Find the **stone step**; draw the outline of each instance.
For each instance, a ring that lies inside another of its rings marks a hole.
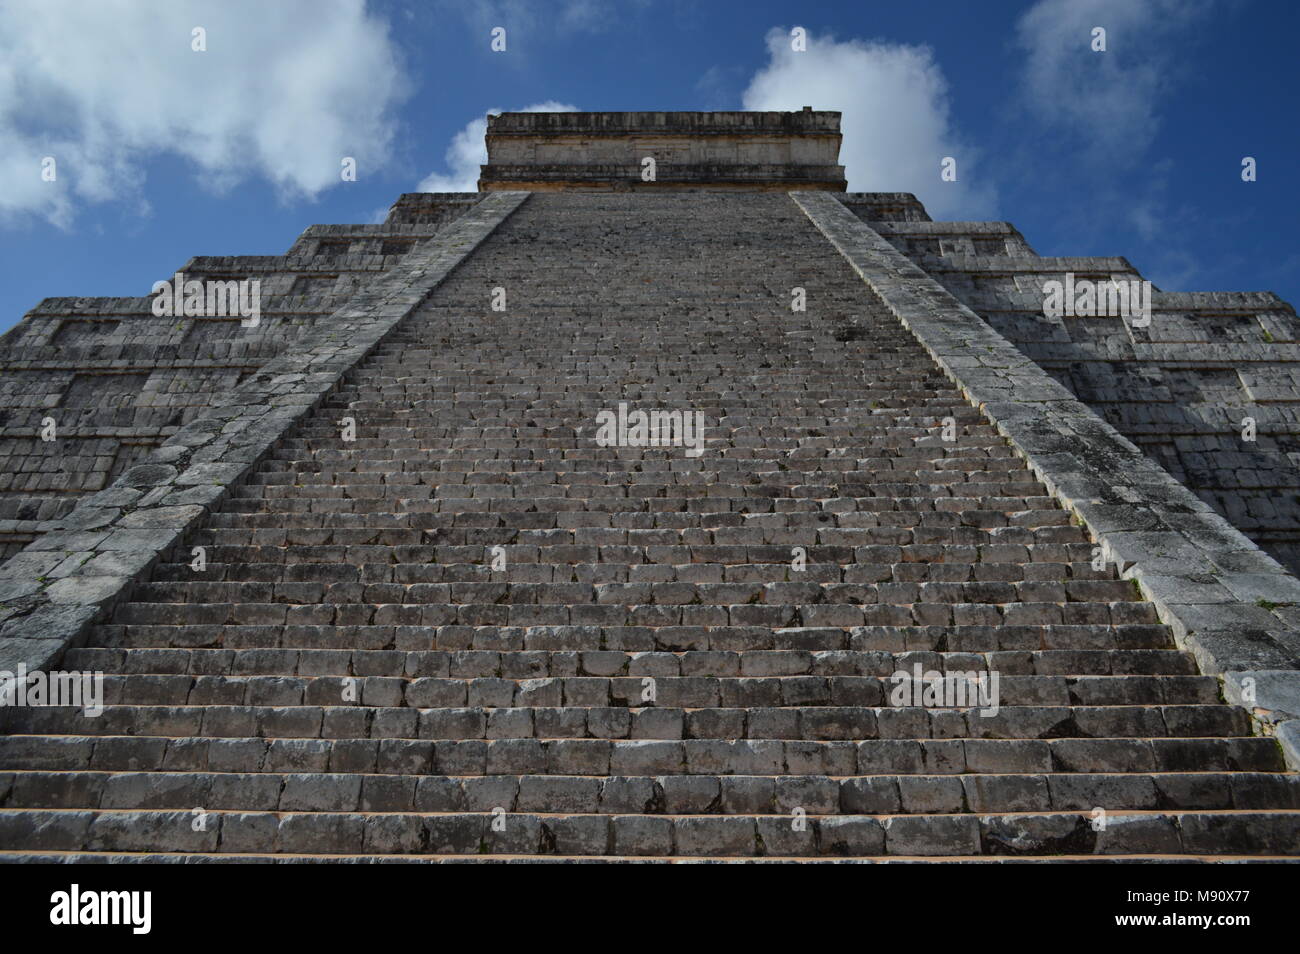
[[[425,776],[553,774],[603,775],[665,747],[643,740],[566,738],[546,739],[436,740],[342,737],[332,738],[248,737],[219,738],[83,734],[0,735],[0,770],[195,771],[355,772]],[[1284,771],[1281,751],[1274,739],[1255,737],[1234,738],[985,740],[955,739],[837,741],[775,740],[686,740],[678,743],[683,759],[670,775],[849,775],[1004,774],[1219,773]]]
[[[965,472],[941,470],[928,474],[890,473],[888,482],[865,475],[855,480],[835,472],[820,472],[794,482],[746,483],[669,482],[546,484],[531,494],[514,492],[515,488],[493,481],[468,485],[462,480],[443,480],[436,485],[365,483],[350,487],[323,484],[314,488],[270,484],[240,491],[235,500],[270,500],[306,498],[316,503],[352,501],[378,512],[392,512],[393,498],[452,501],[452,506],[474,501],[518,501],[517,509],[562,509],[565,500],[601,499],[635,503],[640,500],[657,502],[661,509],[682,509],[681,501],[710,499],[709,510],[729,510],[749,506],[751,501],[790,500],[811,508],[815,499],[865,496],[868,488],[880,491],[880,496],[894,499],[915,497],[921,491],[937,492],[941,496],[975,498],[1040,495],[1042,486],[1019,478],[1024,475],[972,471],[970,480]]]
[[[439,543],[444,531],[355,526],[325,530],[308,527],[269,531],[261,528],[212,530],[193,541],[197,545],[215,548],[247,548],[272,564],[292,562],[298,550],[310,557],[317,547],[287,546],[285,540],[311,535],[329,538],[322,547],[364,547],[368,564],[384,565],[421,559],[442,565],[477,564],[480,572],[492,562],[491,546],[502,546],[508,567],[514,561],[574,566],[602,562],[632,566],[647,564],[704,567],[733,581],[735,572],[767,583],[797,580],[801,571],[811,581],[824,565],[848,577],[857,567],[870,574],[869,583],[930,564],[929,572],[957,577],[954,581],[1039,579],[1054,571],[1063,583],[1067,568],[1091,560],[1093,544],[1072,542],[1002,543],[1002,534],[959,544],[948,541],[922,541],[853,546],[819,544],[809,540],[782,545],[731,546],[692,541],[638,546],[586,543],[573,531],[517,528],[505,537],[492,529],[458,531],[465,542],[454,545]],[[803,546],[807,567],[802,571],[792,569],[792,546]],[[930,563],[937,550],[952,558],[943,564]],[[1005,559],[1014,549],[1024,562]],[[391,550],[383,555],[374,552],[375,546]]]
[[[522,854],[719,857],[784,856],[921,856],[1076,854],[1239,854],[1300,856],[1300,814],[1262,811],[1132,812],[1110,814],[1104,829],[1096,832],[1089,812],[896,815],[746,815],[742,816],[456,812],[432,813],[285,812],[208,812],[201,831],[191,811],[0,810],[0,843],[38,851],[171,852]]]
[[[1190,773],[859,776],[623,775],[418,776],[364,772],[328,773],[308,765],[274,771],[46,771],[0,772],[0,809],[9,801],[28,809],[185,810],[200,806],[210,811],[489,812],[498,806],[509,812],[612,814],[792,815],[797,808],[814,815],[1088,811],[1300,809],[1300,778],[1291,773]]]
[[[736,525],[747,521],[870,520],[889,522],[907,514],[908,519],[936,521],[957,519],[960,526],[995,527],[1013,525],[1018,514],[1046,512],[1041,497],[1030,495],[968,496],[952,493],[927,496],[857,497],[840,495],[824,498],[775,498],[760,512],[754,500],[745,501],[745,510],[731,511],[729,501],[705,498],[649,509],[654,500],[638,500],[635,507],[623,501],[617,509],[604,502],[588,500],[583,508],[561,498],[552,498],[551,510],[524,510],[522,505],[499,512],[513,514],[512,519],[534,521],[544,528],[558,526],[558,520],[607,520],[612,525],[643,529],[651,526],[676,528],[681,527]],[[303,513],[286,510],[265,512],[259,502],[231,498],[221,513],[214,513],[197,533],[216,533],[225,529],[259,528],[283,531],[324,528],[394,531],[410,529],[441,529],[448,526],[490,525],[484,511],[411,511],[364,514],[322,511]],[[316,543],[316,535],[308,535],[303,543]],[[968,488],[959,485],[948,489],[960,491]]]
[[[282,735],[305,738],[330,738],[345,733],[358,737],[424,739],[472,739],[582,737],[605,739],[739,739],[841,740],[954,738],[991,739],[1210,737],[1248,736],[1252,728],[1246,710],[1222,705],[1003,706],[997,710],[831,705],[815,706],[635,707],[642,691],[640,680],[626,686],[636,697],[608,706],[609,688],[596,684],[586,705],[531,705],[408,706],[363,704],[226,704],[215,691],[213,701],[186,705],[104,705],[101,715],[86,718],[79,708],[58,706],[13,708],[2,714],[5,731],[31,733],[230,737],[248,735]],[[387,703],[400,688],[374,677],[361,686]],[[680,758],[681,742],[664,742],[665,758]],[[515,697],[515,683],[506,681],[500,687],[501,703]],[[558,684],[549,693],[560,695]]]
[[[380,650],[619,651],[642,652],[789,650],[905,653],[911,651],[978,653],[1087,650],[1104,652],[1170,650],[1173,642],[1165,626],[1149,624],[975,625],[913,625],[909,607],[898,607],[892,617],[902,624],[850,627],[787,627],[728,625],[716,615],[683,610],[683,618],[700,620],[701,625],[666,625],[660,607],[591,606],[572,614],[581,622],[562,625],[505,625],[510,607],[491,604],[456,609],[415,607],[420,617],[410,620],[411,610],[399,605],[355,608],[342,593],[324,593],[338,601],[299,605],[273,604],[222,604],[149,610],[156,623],[117,623],[95,629],[98,639],[113,648],[335,649]],[[196,615],[215,622],[180,623],[181,618],[193,620]]]
[[[358,567],[361,582],[429,583],[553,583],[588,582],[747,584],[934,583],[961,584],[979,582],[1007,583],[1040,582],[1061,586],[1070,581],[1114,580],[1114,566],[1096,572],[1089,563],[1041,563],[1028,566],[1005,564],[914,563],[840,564],[809,563],[801,570],[792,570],[789,564],[623,563],[581,562],[590,555],[575,549],[530,547],[502,544],[505,569],[493,570],[490,549],[479,563],[435,562],[439,547],[382,547],[363,545],[293,549],[307,552],[301,555],[272,547],[208,547],[203,570],[195,570],[188,562],[155,565],[152,583],[225,582],[283,582],[289,565],[346,563]],[[1157,622],[1157,616],[1149,604],[1128,601],[1129,622]],[[1009,574],[993,572],[999,567],[1014,568],[1018,579],[1003,579]],[[231,549],[247,550],[251,559],[240,561]],[[223,562],[211,562],[212,555],[219,555]],[[411,562],[423,554],[425,562]]]
[[[508,605],[597,603],[601,604],[720,607],[733,616],[738,608],[757,605],[784,613],[827,617],[827,625],[862,625],[862,604],[900,606],[949,604],[985,618],[979,622],[1065,622],[1066,612],[1109,617],[1109,604],[1135,595],[1131,582],[1121,580],[887,583],[745,582],[567,582],[545,583],[482,580],[432,583],[375,580],[366,570],[376,564],[301,563],[285,563],[271,579],[256,581],[154,581],[136,585],[125,622],[151,623],[143,606],[164,607],[173,612],[179,607],[224,604],[312,603],[317,591],[275,590],[277,584],[311,584],[364,583],[366,588],[356,605],[374,610],[379,605],[419,605],[454,606],[484,604]],[[1043,604],[1053,605],[1057,619],[1029,620],[1027,614],[1042,615]]]
[[[885,864],[1113,864],[1300,864],[1300,858],[1271,855],[1148,855],[1144,854],[1021,856],[970,856],[816,857],[798,856],[726,858],[546,855],[478,854],[474,855],[392,854],[342,854],[296,853],[291,855],[242,853],[218,854],[191,852],[161,854],[150,852],[0,852],[0,864],[106,864],[129,863],[168,864],[571,864]]]
[[[1150,649],[1169,643],[1162,625],[1113,623],[1109,604],[1047,602],[969,603],[939,598],[954,595],[941,584],[845,584],[852,591],[868,590],[874,598],[866,602],[808,603],[703,603],[694,584],[597,584],[594,592],[589,584],[384,584],[345,579],[295,588],[297,582],[236,584],[249,599],[185,602],[125,602],[116,616],[117,626],[290,625],[318,620],[357,625],[490,626],[527,629],[591,625],[669,627],[766,627],[773,630],[835,630],[870,639],[869,629],[923,626],[951,627],[957,639],[980,627],[1065,627],[1058,635],[1067,635],[1071,626],[1103,629],[1116,641],[1135,639],[1156,643]],[[585,592],[596,599],[564,599],[564,594]],[[452,602],[451,587],[456,587],[465,602]],[[356,568],[346,567],[335,576],[352,577]],[[328,577],[334,568],[325,564],[317,577]],[[735,592],[735,584],[727,584],[721,593]]]
[[[66,652],[63,663],[68,669],[127,674],[244,676],[248,675],[471,678],[488,676],[518,679],[585,676],[670,677],[874,676],[887,677],[920,664],[924,672],[1000,672],[1004,679],[1029,676],[1064,677],[1069,685],[1075,678],[1090,676],[1174,676],[1199,678],[1192,655],[1178,650],[1050,650],[984,653],[886,652],[772,650],[655,652],[595,651],[512,651],[464,650],[438,651],[275,649],[74,648]]]
[[[452,708],[469,706],[526,707],[646,706],[645,693],[652,688],[656,708],[892,706],[891,695],[901,681],[879,676],[571,676],[513,677],[494,675],[461,676],[347,675],[204,675],[143,673],[104,676],[103,703],[110,705],[180,706],[191,705],[339,705],[350,693],[367,705]],[[1217,678],[1200,676],[997,676],[996,688],[986,671],[970,680],[959,674],[943,685],[960,688],[966,700],[953,709],[983,708],[978,680],[984,680],[984,691],[996,691],[996,703],[1009,711],[1014,707],[1099,707],[1215,705],[1221,701]]]

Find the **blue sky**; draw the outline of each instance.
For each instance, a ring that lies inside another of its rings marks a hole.
[[[1300,30],[1300,5],[1274,0],[1071,0],[800,3],[654,0],[499,0],[485,3],[396,0],[303,0],[196,2],[0,0],[0,288],[0,331],[46,296],[145,295],[193,254],[281,254],[310,223],[373,222],[402,191],[472,187],[483,113],[552,103],[585,110],[795,108],[844,110],[844,161],[854,191],[914,191],[938,219],[1007,219],[1044,255],[1124,255],[1164,290],[1268,290],[1300,302],[1297,74],[1293,43]],[[790,51],[789,30],[798,25],[810,34],[806,52]],[[958,182],[939,181],[943,156],[958,159]],[[358,181],[340,181],[341,157],[358,159]],[[507,51],[490,50],[492,27],[506,27]],[[41,159],[55,156],[57,180],[41,181]],[[1257,159],[1258,181],[1242,182],[1241,161]],[[1093,26],[1106,28],[1106,51],[1090,49]],[[207,50],[192,50],[194,27],[204,28]]]

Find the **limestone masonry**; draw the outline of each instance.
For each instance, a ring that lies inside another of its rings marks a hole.
[[[838,113],[508,113],[490,118],[479,193],[402,195],[382,226],[311,226],[284,256],[196,257],[175,269],[196,282],[260,281],[260,318],[154,315],[152,298],[44,300],[0,341],[0,671],[103,673],[102,715],[70,706],[0,705],[0,860],[931,860],[1294,860],[1300,857],[1300,336],[1294,309],[1270,293],[1151,293],[1149,318],[1046,316],[1046,283],[1142,281],[1124,258],[1040,258],[1008,223],[934,223],[911,194],[844,192]],[[702,444],[639,439],[623,425],[632,410],[703,423]],[[612,445],[597,422],[620,419]]]
[[[840,113],[807,109],[795,113],[759,112],[506,113],[488,117],[486,140],[489,160],[478,183],[480,190],[585,191],[612,191],[692,189],[762,191],[821,189],[845,191],[844,168],[838,164]],[[648,159],[655,161],[655,178],[646,179],[641,165]]]

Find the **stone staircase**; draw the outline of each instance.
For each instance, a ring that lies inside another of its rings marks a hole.
[[[1093,544],[785,194],[535,194],[270,457],[62,666],[105,672],[105,713],[92,719],[70,709],[7,709],[0,744],[0,860],[747,860],[1253,859],[1300,858],[1300,785],[1274,740],[1253,736],[1246,710],[1226,705],[1130,583],[1093,566]],[[596,415],[625,401],[630,409],[703,412],[705,448],[600,446]],[[891,704],[896,671],[998,674],[998,710]],[[790,310],[793,287],[807,289],[807,312]],[[507,291],[505,312],[488,307],[496,287]]]

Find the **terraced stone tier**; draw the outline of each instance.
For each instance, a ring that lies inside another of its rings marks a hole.
[[[6,860],[618,860],[1048,860],[1274,860],[1300,857],[1300,784],[1272,739],[1253,737],[1245,711],[1225,704],[1130,584],[1092,566],[1092,543],[784,194],[536,194],[360,366],[320,412],[274,452],[186,547],[160,566],[63,666],[105,671],[105,712],[96,719],[65,709],[9,710],[0,749],[0,855]],[[706,426],[703,455],[677,447],[600,447],[598,411],[630,408],[702,411]],[[914,668],[999,677],[998,711],[893,704],[891,674]],[[807,312],[790,310],[793,287],[807,289]],[[495,287],[506,289],[507,311],[489,309]],[[191,546],[204,547],[206,568],[191,570]],[[351,417],[357,439],[343,441],[341,420]]]
[[[177,268],[191,281],[259,281],[261,313],[255,326],[236,316],[154,316],[152,296],[116,298],[50,298],[42,302],[0,338],[0,562],[51,530],[55,530],[81,499],[108,486],[184,426],[211,409],[214,399],[235,389],[279,355],[331,332],[330,315],[436,235],[482,197],[476,193],[402,196],[383,225],[310,226],[285,256],[195,256]],[[47,418],[57,423],[57,441],[44,442],[40,434]]]
[[[871,195],[868,202],[851,195],[845,204],[1020,350],[1290,571],[1300,572],[1300,474],[1294,452],[1300,444],[1300,422],[1294,409],[1300,397],[1300,377],[1295,368],[1300,329],[1293,306],[1268,292],[1152,292],[1150,322],[1137,325],[1118,316],[1054,317],[1044,314],[1044,282],[1065,280],[1066,272],[1094,280],[1136,281],[1143,278],[1127,259],[1094,257],[1040,258],[1009,223],[932,222],[891,210],[883,196]],[[1242,441],[1243,418],[1256,422],[1257,440]],[[877,221],[883,213],[895,221]]]

